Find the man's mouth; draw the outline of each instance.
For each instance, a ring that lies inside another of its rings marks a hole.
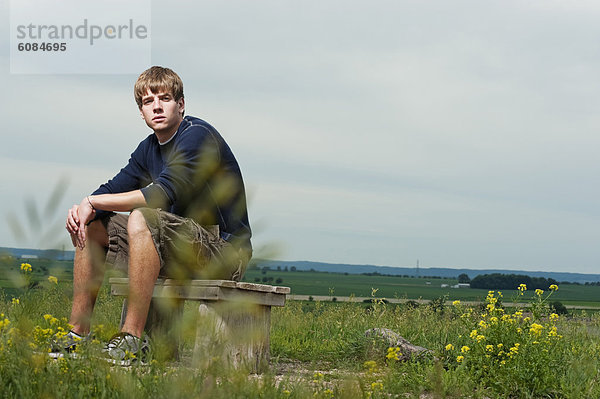
[[[163,116],[155,116],[152,120],[152,121],[157,122],[161,121],[165,119],[167,119]]]

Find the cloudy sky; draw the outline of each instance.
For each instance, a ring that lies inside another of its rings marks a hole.
[[[600,262],[600,166],[598,160],[600,117],[600,3],[593,1],[368,1],[152,1],[152,64],[169,66],[179,73],[185,83],[186,113],[206,119],[225,136],[241,164],[249,197],[249,210],[257,254],[281,259],[400,266],[440,267],[495,268],[598,273]],[[9,73],[9,0],[0,0],[0,67],[2,126],[0,153],[2,221],[0,225],[0,246],[36,247],[70,245],[63,227],[67,209],[121,168],[138,142],[149,133],[133,102],[132,87],[137,75],[19,75]],[[38,224],[34,209],[45,221]]]

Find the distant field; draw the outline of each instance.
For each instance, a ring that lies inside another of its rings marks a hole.
[[[447,284],[451,286],[457,283],[457,279],[432,279],[408,277],[384,276],[376,276],[314,272],[268,271],[265,275],[259,270],[247,270],[244,280],[250,282],[262,281],[266,277],[273,277],[269,284],[283,285],[291,287],[292,294],[315,295],[348,296],[367,297],[371,296],[372,288],[377,288],[376,297],[381,298],[433,299],[446,295],[452,300],[457,299],[467,301],[483,301],[489,290],[479,289],[467,289],[441,288],[441,284]],[[563,284],[556,293],[552,295],[552,300],[560,301],[566,305],[595,306],[600,307],[600,287]],[[517,294],[517,290],[503,290],[504,301],[508,302]],[[279,283],[276,282],[279,277],[283,281]],[[534,293],[530,291],[526,295],[530,296]]]
[[[457,283],[457,279],[438,279],[392,276],[381,276],[302,271],[284,271],[270,270],[264,274],[259,270],[252,269],[246,272],[244,280],[250,282],[262,282],[266,278],[273,278],[267,284],[290,286],[292,294],[339,297],[345,296],[370,297],[373,289],[377,289],[375,296],[379,298],[422,299],[429,300],[445,296],[450,300],[483,301],[489,290],[477,289],[465,289],[441,288],[441,284],[453,285]],[[562,284],[552,298],[566,305],[600,307],[600,287],[566,284]],[[72,261],[35,260],[29,261],[33,268],[32,281],[46,281],[48,275],[53,275],[60,281],[72,281]],[[21,260],[0,260],[0,287],[8,297],[18,291],[14,287],[20,275]],[[517,294],[517,290],[504,290],[504,302],[509,302]],[[530,291],[526,294],[530,297],[534,293]]]
[[[31,282],[47,281],[48,276],[52,275],[60,281],[72,281],[73,277],[72,275],[73,261],[54,261],[42,259],[22,260],[17,260],[13,259],[7,260],[0,261],[0,287],[8,296],[13,295],[18,291],[15,287],[22,284],[20,268],[21,263],[28,263],[32,265]]]

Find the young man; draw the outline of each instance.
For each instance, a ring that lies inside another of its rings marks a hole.
[[[130,284],[126,317],[120,333],[111,339],[104,350],[106,356],[118,362],[122,360],[126,352],[137,353],[145,351],[148,345],[143,333],[155,282],[159,276],[168,278],[241,279],[252,252],[244,186],[239,166],[231,150],[217,131],[203,120],[184,115],[185,105],[182,80],[171,69],[155,66],[141,73],[134,87],[135,99],[143,119],[154,132],[139,144],[126,165],[117,175],[68,211],[66,228],[76,249],[74,265],[73,302],[70,323],[73,327],[66,339],[53,345],[51,355],[57,356],[74,350],[77,344],[90,330],[90,319],[107,264],[127,270]]]

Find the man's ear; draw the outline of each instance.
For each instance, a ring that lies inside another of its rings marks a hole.
[[[182,116],[185,110],[185,101],[183,97],[178,100],[179,112]]]

